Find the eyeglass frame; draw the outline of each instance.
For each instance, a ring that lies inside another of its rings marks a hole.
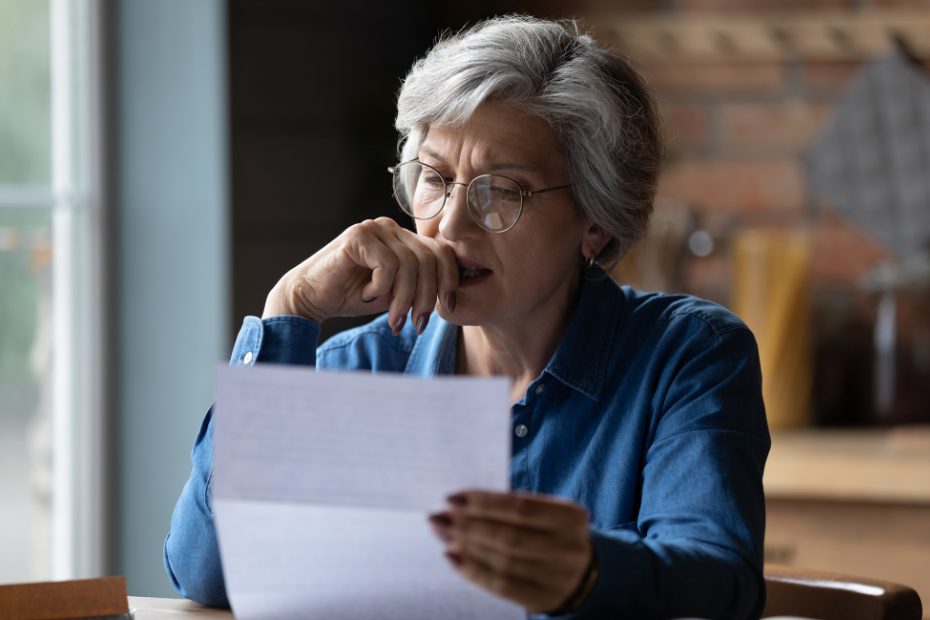
[[[392,194],[404,213],[416,220],[425,221],[435,218],[441,213],[453,191],[455,184],[465,187],[466,194],[465,198],[469,214],[473,222],[487,232],[499,234],[511,230],[521,218],[526,199],[538,194],[569,188],[573,184],[568,184],[533,190],[525,190],[518,181],[508,176],[496,173],[487,173],[476,176],[467,183],[451,181],[446,181],[445,177],[434,167],[417,159],[411,159],[388,167],[387,171],[392,174],[392,178],[398,168],[403,165],[416,163],[434,172],[444,183],[444,199],[442,204],[435,214],[428,217],[419,218],[406,211],[397,196],[392,185]],[[476,180],[483,177],[500,177],[513,183],[519,190],[521,201],[518,213],[512,224],[500,230],[489,230],[477,219],[469,203],[469,189]]]

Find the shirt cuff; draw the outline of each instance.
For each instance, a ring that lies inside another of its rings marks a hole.
[[[250,366],[256,363],[271,363],[315,366],[317,345],[320,335],[320,325],[313,321],[302,317],[292,316],[280,316],[263,319],[253,316],[246,316],[236,340],[230,360],[231,366]]]
[[[598,576],[590,592],[579,608],[572,613],[554,616],[544,615],[530,617],[551,620],[584,620],[608,617],[621,617],[622,611],[637,588],[648,587],[647,583],[636,583],[638,572],[646,569],[641,562],[641,543],[637,534],[621,530],[606,532],[590,528],[593,551],[598,561]]]

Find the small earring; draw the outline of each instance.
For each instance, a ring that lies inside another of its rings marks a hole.
[[[595,262],[595,256],[593,253],[592,255],[586,258],[586,267],[589,269],[593,267]]]

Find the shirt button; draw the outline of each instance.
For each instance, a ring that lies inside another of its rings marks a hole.
[[[520,424],[515,427],[515,435],[519,438],[525,437],[528,433],[528,428],[525,424]]]
[[[252,351],[248,351],[243,355],[242,360],[243,364],[248,364],[252,361],[254,356]]]
[[[545,388],[545,384],[539,384],[535,389],[535,395],[539,395],[543,392]]]

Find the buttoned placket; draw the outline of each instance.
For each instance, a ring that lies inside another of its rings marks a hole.
[[[512,431],[512,488],[530,489],[534,487],[530,472],[530,448],[534,435],[538,432],[539,420],[539,413],[544,408],[540,406],[544,401],[543,396],[547,386],[544,378],[529,387],[523,399],[512,407],[511,425]]]

